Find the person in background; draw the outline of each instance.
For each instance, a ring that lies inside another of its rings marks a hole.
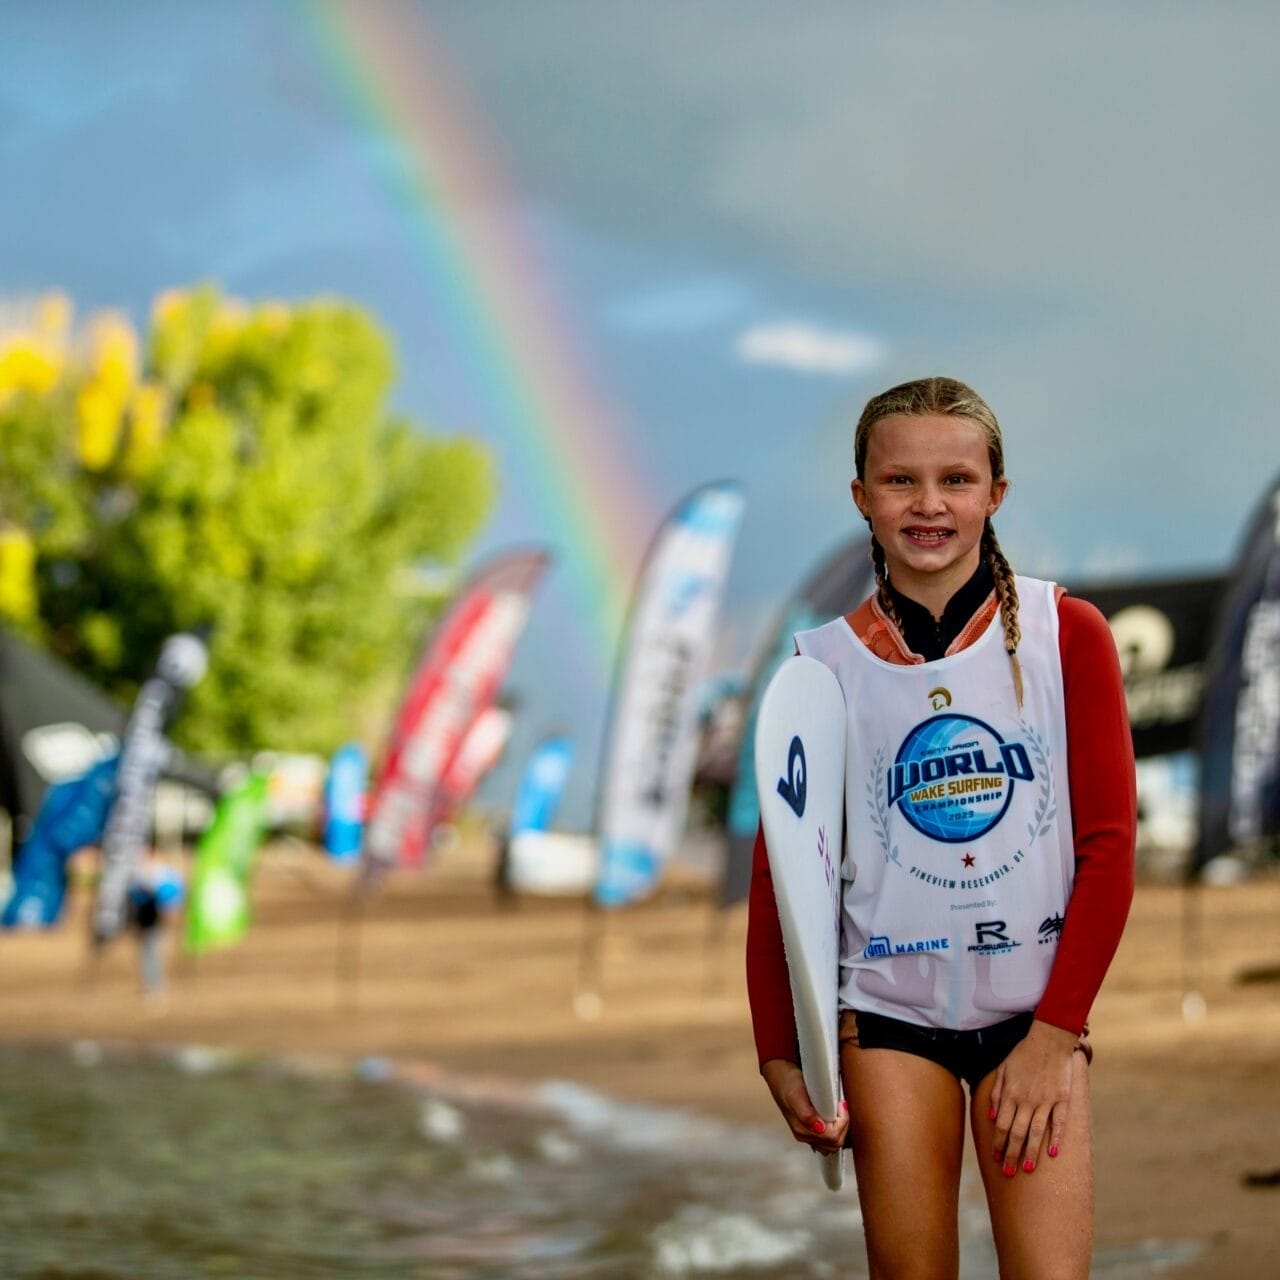
[[[136,870],[128,891],[129,925],[138,935],[141,992],[150,1003],[163,1003],[167,985],[166,964],[173,922],[184,898],[184,883],[180,871],[163,858],[154,846],[149,846]]]

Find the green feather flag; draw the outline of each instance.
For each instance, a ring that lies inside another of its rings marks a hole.
[[[225,794],[219,802],[211,825],[203,834],[196,849],[194,874],[186,921],[186,949],[193,954],[238,942],[248,930],[250,912],[248,886],[254,858],[263,837],[268,775],[252,772]]]

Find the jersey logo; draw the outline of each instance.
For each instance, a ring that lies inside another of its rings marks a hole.
[[[927,696],[931,706],[936,712],[951,706],[952,698],[949,690],[942,686],[937,686],[929,691]]]
[[[797,817],[803,817],[807,795],[807,768],[802,740],[798,735],[793,737],[789,750],[787,769],[787,776],[778,780],[777,789],[778,793],[795,813]]]
[[[889,808],[896,806],[915,829],[933,840],[950,843],[970,842],[986,834],[1000,822],[1008,808],[1017,782],[1031,782],[1036,776],[1026,748],[1019,742],[1006,742],[993,727],[971,716],[950,713],[935,716],[915,726],[907,735],[884,779]]]

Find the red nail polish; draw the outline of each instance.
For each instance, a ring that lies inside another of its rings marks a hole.
[[[825,1131],[826,1125],[820,1118],[812,1123],[812,1131],[817,1134],[823,1134]]]
[[[997,1116],[997,1112],[994,1106],[989,1108],[988,1117],[989,1121],[995,1121]]]
[[[1050,1145],[1048,1152],[1049,1156],[1056,1158],[1059,1153],[1059,1149],[1057,1145]]]
[[[1005,1164],[1003,1168],[1003,1172],[1006,1177],[1011,1177],[1015,1175],[1016,1171],[1016,1167],[1011,1164]]]
[[[1030,1173],[1034,1171],[1035,1167],[1035,1162],[1029,1159],[1024,1162],[1023,1168],[1026,1173]]]
[[[849,1108],[847,1101],[841,1099],[840,1107],[841,1113],[847,1113]]]
[[[993,1154],[994,1161],[998,1163],[1002,1162],[1003,1158],[1003,1153],[999,1151],[995,1151]]]

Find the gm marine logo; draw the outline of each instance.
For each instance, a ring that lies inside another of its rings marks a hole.
[[[910,730],[885,778],[889,807],[896,805],[910,824],[929,838],[948,843],[972,842],[998,825],[1010,805],[1016,781],[1032,781],[1035,775],[1027,751],[1021,743],[1005,742],[991,726],[970,716],[947,713],[930,718]]]
[[[925,952],[950,951],[950,940],[946,937],[941,937],[918,939],[904,943],[893,944],[887,935],[873,935],[864,949],[863,956],[868,959],[885,958],[895,954],[915,954]]]

